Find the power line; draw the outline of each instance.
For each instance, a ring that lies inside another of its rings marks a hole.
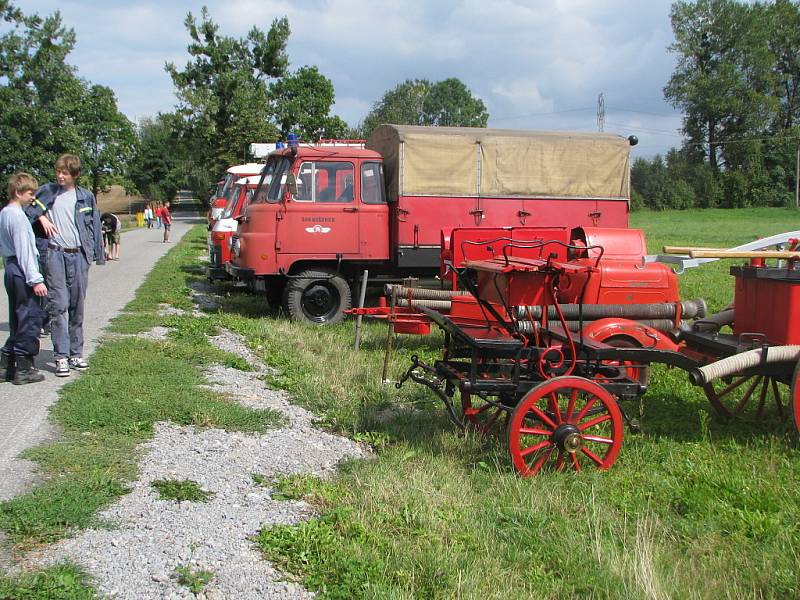
[[[491,121],[497,121],[512,120],[536,116],[546,116],[565,113],[588,111],[592,111],[596,110],[596,107],[586,107],[582,108],[577,108],[567,109],[545,112],[530,113],[513,116],[501,117],[491,117]]]

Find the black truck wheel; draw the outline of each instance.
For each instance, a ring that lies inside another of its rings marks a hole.
[[[309,322],[319,324],[337,323],[343,320],[345,310],[351,309],[352,303],[351,289],[346,280],[332,271],[322,269],[304,271],[288,280],[283,296],[283,308],[292,320]]]
[[[266,299],[270,309],[276,312],[281,308],[286,285],[285,279],[276,277],[267,281],[266,286]]]

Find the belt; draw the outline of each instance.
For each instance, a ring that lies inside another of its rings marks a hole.
[[[48,248],[53,250],[60,251],[67,253],[79,253],[81,249],[79,248],[63,248],[53,243],[49,243]]]

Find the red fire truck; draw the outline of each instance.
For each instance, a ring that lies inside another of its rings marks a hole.
[[[210,208],[208,214],[208,227],[209,231],[213,229],[214,223],[220,216],[229,200],[233,185],[239,178],[254,175],[259,175],[263,166],[261,163],[249,163],[230,167],[227,171],[224,178],[218,184],[214,195],[210,201]]]
[[[225,207],[214,224],[208,239],[209,266],[207,268],[206,273],[209,280],[225,279],[229,277],[225,269],[225,263],[231,260],[230,239],[237,230],[238,223],[237,219],[251,200],[260,178],[260,176],[241,177],[232,187],[229,199]]]
[[[536,132],[508,130],[382,125],[371,136],[364,147],[294,144],[270,154],[253,200],[239,219],[239,230],[232,240],[232,261],[225,266],[230,275],[267,291],[269,302],[280,302],[291,318],[319,323],[337,322],[351,306],[351,284],[368,268],[371,279],[437,275],[442,241],[454,227],[556,226],[623,227],[628,226],[630,146],[636,139],[601,133]]]

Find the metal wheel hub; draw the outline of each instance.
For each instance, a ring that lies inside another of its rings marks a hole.
[[[569,424],[560,424],[554,431],[552,435],[552,440],[562,452],[575,453],[583,446],[583,441],[582,436],[579,430],[575,425]]]
[[[312,316],[323,316],[330,312],[335,306],[335,300],[330,290],[323,284],[315,284],[305,291],[303,295],[303,306]]]

